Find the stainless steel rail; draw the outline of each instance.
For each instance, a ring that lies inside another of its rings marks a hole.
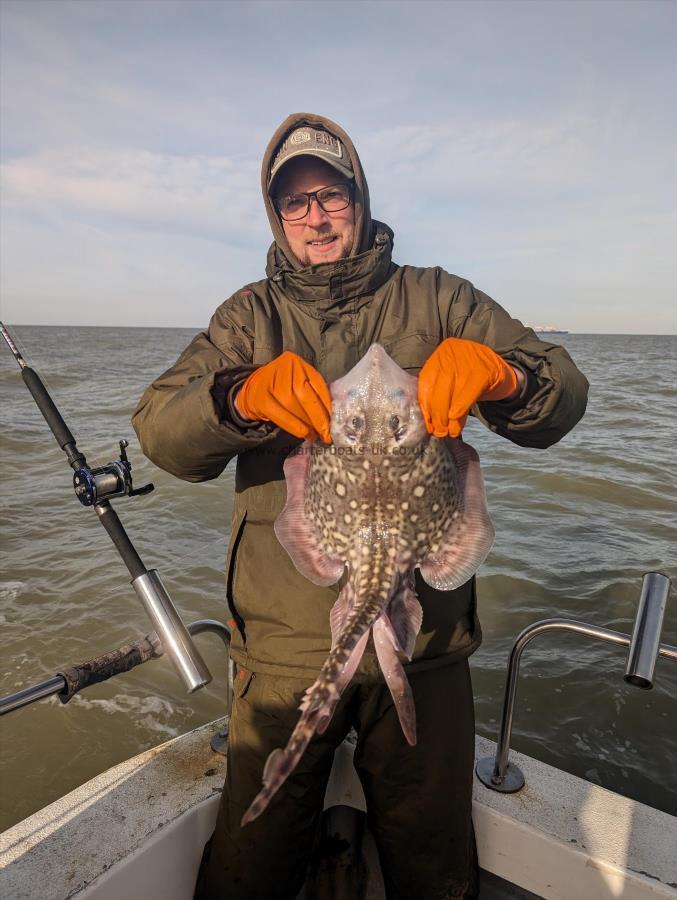
[[[63,675],[57,675],[40,683],[0,698],[0,716],[52,695],[64,693],[67,689],[67,682]],[[190,635],[195,635],[207,632],[215,633],[220,636],[228,652],[230,648],[230,630],[218,620],[205,619],[195,621],[187,626],[187,630]],[[144,640],[148,641],[154,649],[153,659],[158,658],[164,654],[162,646],[155,632],[151,632]],[[229,715],[232,704],[232,673],[230,663],[230,657],[228,655],[227,710]],[[130,667],[120,671],[107,673],[105,677],[112,677],[126,670]],[[143,664],[148,658],[135,661],[134,665]]]
[[[677,660],[677,647],[658,643],[671,580],[660,573],[649,573],[644,576],[638,611],[632,636],[582,622],[560,618],[546,619],[528,626],[517,637],[510,653],[496,756],[483,758],[477,761],[476,773],[480,781],[487,787],[500,792],[510,793],[518,791],[525,785],[524,775],[518,767],[508,761],[520,662],[525,648],[535,637],[546,632],[560,630],[571,631],[601,640],[630,647],[624,680],[647,690],[653,686],[653,673],[657,656]]]
[[[233,699],[234,665],[230,657],[230,647],[231,633],[227,627],[216,620],[198,620],[187,627],[192,636],[208,630],[219,634],[223,640],[228,654],[227,663],[226,704],[226,721],[222,729],[213,736],[210,743],[212,750],[226,756],[230,719]]]
[[[66,688],[66,681],[64,677],[57,675],[47,680],[4,697],[0,698],[0,715],[5,714],[34,702],[62,691]]]

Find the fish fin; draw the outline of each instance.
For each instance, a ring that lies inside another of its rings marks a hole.
[[[281,758],[284,754],[284,752],[281,748],[277,748],[270,753],[266,761],[263,772],[262,779],[264,786],[268,784],[272,779],[276,770],[278,769],[282,761]]]
[[[328,557],[320,547],[316,533],[305,511],[304,497],[312,444],[306,441],[288,456],[284,464],[284,471],[287,489],[287,500],[282,512],[274,523],[275,533],[280,543],[288,553],[298,571],[312,582],[323,587],[334,584],[341,578],[345,565],[343,561]]]
[[[256,819],[267,807],[271,799],[286,779],[293,768],[288,751],[279,748],[272,751],[267,760],[264,769],[262,778],[263,786],[246,811],[241,820],[241,827]]]
[[[460,439],[447,439],[443,442],[452,454],[458,473],[459,504],[458,509],[459,515],[444,537],[440,549],[434,553],[427,554],[420,564],[421,575],[428,584],[437,590],[451,590],[461,586],[470,579],[485,559],[492,546],[495,532],[488,512],[483,480],[477,453],[471,446]]]
[[[330,612],[330,623],[332,638],[332,649],[333,649],[343,629],[344,624],[353,607],[355,596],[354,586],[351,581],[348,581],[341,590]]]
[[[371,629],[367,629],[358,641],[343,669],[337,683],[337,688],[340,695],[350,682],[360,662],[364,653]]]
[[[416,639],[421,627],[423,615],[423,610],[415,592],[412,575],[410,571],[402,579],[388,607],[387,616],[393,630],[394,643],[395,649],[402,651],[409,660],[412,656]]]
[[[373,625],[373,635],[378,661],[391,694],[406,741],[411,746],[416,745],[416,715],[412,692],[403,668],[395,652],[392,628],[383,614]]]

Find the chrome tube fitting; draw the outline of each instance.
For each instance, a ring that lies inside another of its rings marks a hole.
[[[148,615],[159,638],[163,649],[170,658],[189,693],[207,684],[212,680],[210,672],[195,646],[186,627],[181,619],[156,570],[149,570],[131,582]]]
[[[660,573],[652,572],[644,575],[639,603],[630,645],[624,678],[626,682],[644,689],[651,689],[653,685],[654,670],[660,647],[660,639],[671,579]]]

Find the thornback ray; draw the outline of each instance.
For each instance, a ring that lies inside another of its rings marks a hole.
[[[340,697],[358,667],[370,635],[407,743],[416,744],[415,706],[402,662],[411,658],[424,614],[415,592],[413,573],[418,566],[425,581],[436,589],[451,590],[469,580],[487,556],[494,538],[477,453],[460,439],[438,438],[428,435],[418,402],[417,379],[405,372],[375,343],[351,371],[330,385],[332,401],[331,445],[305,442],[284,461],[288,500],[275,525],[276,535],[301,574],[320,586],[345,581],[330,615],[332,646],[316,680],[307,690],[300,705],[301,714],[286,747],[275,750],[269,757],[263,773],[263,786],[242,819],[243,825],[260,815],[298,763],[313,735],[325,732]]]

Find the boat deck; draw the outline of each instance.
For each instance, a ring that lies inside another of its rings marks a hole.
[[[0,839],[0,895],[15,900],[35,900],[38,883],[40,900],[121,900],[133,897],[190,900],[203,845],[211,833],[224,776],[224,758],[210,751],[209,738],[224,723],[221,719],[116,766],[5,832]],[[512,755],[526,776],[526,786],[519,794],[495,794],[476,780],[473,813],[483,877],[481,900],[530,899],[641,900],[677,900],[677,819],[521,755]],[[351,761],[351,747],[346,742],[337,754],[326,805],[346,809],[354,816],[364,809],[364,798]],[[369,900],[383,897],[376,868],[372,864]],[[494,755],[495,743],[477,737],[478,757]]]

